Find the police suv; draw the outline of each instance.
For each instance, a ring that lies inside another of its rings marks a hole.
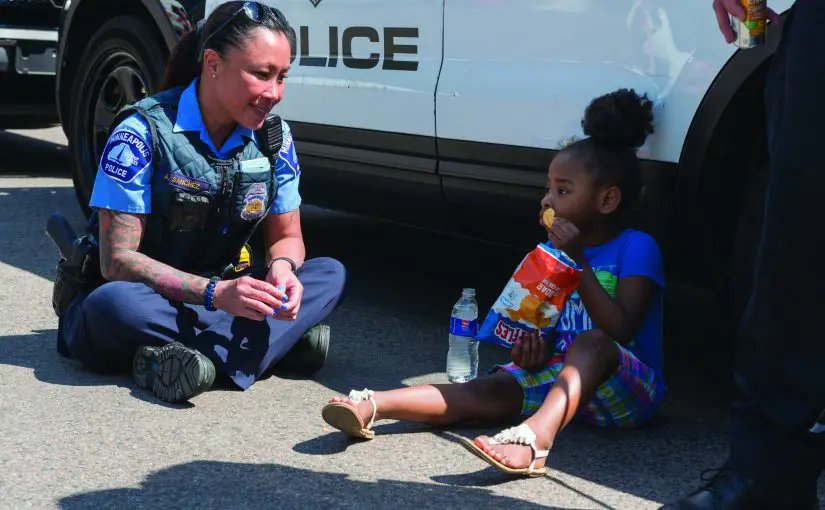
[[[297,46],[284,101],[275,109],[292,127],[302,173],[302,193],[307,203],[530,248],[541,236],[535,220],[550,160],[563,142],[580,135],[584,107],[595,97],[625,86],[647,94],[655,103],[655,132],[641,149],[646,183],[645,204],[635,219],[636,226],[653,234],[666,252],[669,279],[689,282],[717,292],[728,317],[736,320],[748,295],[754,243],[758,234],[765,159],[762,84],[782,27],[769,26],[766,45],[742,51],[724,42],[709,2],[636,0],[265,0],[283,11],[296,30]],[[72,149],[76,195],[85,208],[113,115],[125,104],[157,91],[171,46],[222,0],[65,0],[59,34],[57,96],[60,117]],[[770,5],[779,13],[790,7],[792,0],[777,0]]]
[[[62,10],[62,0],[0,0],[0,126],[9,127],[21,121],[28,126],[54,122],[56,115],[53,91],[54,87],[59,17]]]

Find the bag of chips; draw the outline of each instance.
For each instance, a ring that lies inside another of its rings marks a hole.
[[[485,318],[476,339],[482,341],[509,348],[519,339],[528,332],[540,331],[545,334],[553,330],[572,292],[578,287],[582,268],[565,254],[554,248],[549,242],[540,244],[523,259]]]

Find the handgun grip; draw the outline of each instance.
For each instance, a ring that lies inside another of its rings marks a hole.
[[[77,236],[68,221],[60,213],[54,213],[49,218],[46,225],[46,233],[59,250],[61,257],[71,262],[78,256],[77,249]]]

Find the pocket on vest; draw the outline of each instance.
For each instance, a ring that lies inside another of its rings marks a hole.
[[[170,196],[169,207],[167,213],[167,229],[182,232],[197,232],[202,230],[211,205],[211,200],[209,196],[204,194],[195,194],[175,188],[169,187]]]

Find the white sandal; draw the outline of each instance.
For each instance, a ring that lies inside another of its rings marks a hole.
[[[546,475],[547,471],[547,466],[536,469],[535,464],[538,459],[545,458],[549,455],[549,450],[538,450],[535,443],[536,436],[533,430],[526,424],[523,423],[515,427],[507,429],[497,434],[488,441],[488,444],[493,445],[519,444],[530,446],[533,452],[533,460],[527,468],[513,468],[503,464],[486,452],[472,440],[465,438],[461,438],[461,444],[478,457],[501,470],[510,474],[525,475],[533,477],[538,477]]]
[[[365,424],[362,418],[358,413],[355,407],[345,402],[335,402],[327,404],[322,411],[322,416],[326,423],[344,432],[353,437],[368,439],[373,439],[375,434],[371,428],[374,422],[377,411],[377,406],[374,397],[374,391],[366,389],[360,391],[352,390],[348,396],[348,400],[355,403],[359,403],[364,400],[368,400],[372,403],[373,409],[372,416],[369,423]]]

